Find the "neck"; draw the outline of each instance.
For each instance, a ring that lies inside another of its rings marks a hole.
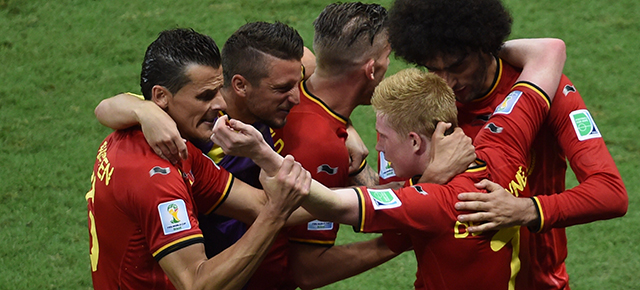
[[[349,117],[355,108],[359,105],[364,104],[362,95],[367,93],[365,83],[355,75],[351,74],[333,76],[316,70],[309,78],[306,82],[306,86],[309,92],[320,99],[335,112],[349,119]]]

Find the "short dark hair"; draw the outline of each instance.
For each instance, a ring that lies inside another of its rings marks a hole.
[[[502,45],[511,32],[512,19],[509,13],[499,0],[396,0],[390,10],[389,21],[389,40],[396,55],[408,62],[420,65],[437,57],[461,55],[471,52],[481,52],[496,55]]]
[[[256,84],[263,78],[268,76],[266,64],[264,60],[264,53],[283,60],[301,60],[304,52],[304,47],[303,40],[296,30],[286,24],[279,22],[272,23],[264,22],[251,22],[242,26],[228,38],[222,50],[222,59],[224,82],[225,87],[229,85],[232,77],[237,74],[241,75],[251,83]]]
[[[166,88],[174,94],[190,81],[189,77],[186,74],[187,67],[192,64],[196,64],[219,68],[221,64],[221,57],[219,49],[215,42],[211,37],[198,33],[192,29],[184,28],[166,30],[161,32],[156,40],[149,45],[146,51],[142,67],[140,83],[141,89],[145,99],[150,100],[153,86],[160,85]]]
[[[374,39],[379,35],[386,32],[387,24],[387,10],[379,4],[364,4],[360,2],[353,2],[351,3],[334,3],[326,6],[313,23],[315,28],[314,39],[314,50],[316,54],[318,65],[326,69],[325,66],[342,66],[358,58],[365,57],[369,57],[369,55],[362,55],[370,53],[371,49],[374,45]]]

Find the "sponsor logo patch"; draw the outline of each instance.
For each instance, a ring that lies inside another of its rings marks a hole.
[[[493,123],[489,123],[483,128],[488,129],[493,133],[499,134],[500,133],[503,131],[503,128],[498,126]]]
[[[334,175],[337,173],[338,169],[338,167],[332,167],[327,164],[323,164],[317,167],[317,173],[324,172],[330,175]]]
[[[160,174],[165,175],[169,174],[171,172],[169,167],[163,168],[159,166],[154,166],[149,172],[150,177],[156,174]]]
[[[576,92],[577,91],[574,86],[570,85],[565,85],[565,87],[563,89],[563,93],[566,97],[569,93],[573,92]]]
[[[593,119],[588,110],[584,109],[572,111],[569,115],[570,118],[576,133],[579,140],[582,141],[594,138],[600,138],[602,137]]]
[[[515,106],[520,97],[523,93],[520,91],[512,91],[495,110],[493,114],[510,114]]]
[[[165,235],[169,235],[186,230],[191,229],[191,225],[189,219],[186,207],[184,200],[180,199],[175,200],[159,204],[158,206],[158,210],[161,221],[163,227],[163,231]]]
[[[384,158],[384,154],[383,152],[379,152],[379,160],[380,164],[379,177],[383,179],[386,179],[391,178],[396,176],[395,172],[388,161]]]
[[[389,189],[367,189],[367,191],[370,196],[375,210],[385,209],[396,208],[402,205],[402,203],[397,196],[393,190]]]
[[[309,222],[307,226],[307,230],[314,231],[316,231],[333,230],[334,226],[334,223],[325,221],[314,220],[310,222]]]

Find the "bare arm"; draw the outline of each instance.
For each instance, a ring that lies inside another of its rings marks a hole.
[[[95,114],[100,123],[115,130],[128,128],[133,126],[140,125],[147,141],[153,149],[155,153],[174,164],[178,162],[180,158],[186,159],[188,155],[185,141],[181,136],[173,119],[157,105],[151,101],[143,100],[135,96],[128,94],[120,94],[102,101],[95,109]]]
[[[240,289],[247,281],[261,262],[288,217],[307,195],[311,179],[309,174],[300,165],[295,163],[290,156],[284,159],[280,169],[275,177],[270,177],[265,174],[261,174],[261,181],[267,194],[267,203],[256,219],[254,223],[238,242],[218,255],[208,260],[206,258],[203,244],[192,245],[176,251],[166,256],[158,262],[177,289]]]
[[[545,38],[539,39],[519,39],[507,41],[501,50],[499,55],[508,62],[515,66],[523,69],[518,81],[528,81],[533,83],[540,87],[551,98],[553,98],[559,84],[566,58],[566,45],[561,39]]]
[[[356,275],[379,265],[398,255],[389,249],[380,237],[371,240],[344,245],[334,246],[329,248],[321,246],[293,243],[290,250],[290,260],[293,278],[301,289],[315,289],[346,278]]]
[[[347,124],[347,130],[348,136],[345,141],[345,145],[348,150],[350,158],[349,173],[350,175],[355,173],[363,167],[366,159],[369,153],[368,149],[355,129],[352,124]]]
[[[352,188],[340,189],[331,190],[314,180],[312,182],[309,195],[302,205],[306,210],[319,220],[331,221],[352,226],[356,226],[359,222],[359,211],[358,198],[355,192]]]

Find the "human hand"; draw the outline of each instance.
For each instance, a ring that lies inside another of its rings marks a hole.
[[[459,202],[455,203],[455,208],[460,211],[470,211],[473,213],[463,214],[458,216],[458,220],[473,225],[466,229],[472,233],[501,229],[519,225],[528,226],[537,219],[537,213],[535,206],[530,198],[520,198],[514,196],[499,185],[485,179],[474,185],[480,189],[486,189],[489,193],[472,192],[462,193],[458,195]]]
[[[240,121],[233,119],[230,120],[228,116],[224,115],[217,119],[212,130],[212,134],[210,138],[214,143],[221,147],[225,154],[230,155],[252,158],[252,159],[263,150],[267,149],[271,150],[269,146],[264,139],[261,133],[253,126],[245,124]]]
[[[279,170],[275,175],[271,176],[262,170],[260,174],[260,181],[267,197],[267,202],[265,206],[270,208],[275,213],[286,219],[302,202],[308,196],[312,179],[310,173],[303,168],[300,164],[294,160],[293,156],[287,155],[283,160]]]
[[[146,107],[146,109],[137,111],[138,120],[141,126],[145,138],[156,154],[174,164],[180,161],[180,159],[188,159],[188,152],[186,144],[186,140],[182,138],[175,122],[165,111],[153,103],[147,102],[152,105]]]
[[[348,137],[345,141],[345,146],[347,147],[350,157],[349,174],[354,173],[358,171],[365,160],[369,153],[368,149],[355,129],[352,125],[348,125],[347,128]]]
[[[465,135],[462,129],[458,127],[454,129],[452,134],[445,136],[445,131],[451,127],[451,123],[438,122],[431,139],[431,160],[429,165],[418,182],[428,182],[440,184],[444,184],[454,176],[466,170],[468,167],[476,158],[475,151],[471,138]]]

